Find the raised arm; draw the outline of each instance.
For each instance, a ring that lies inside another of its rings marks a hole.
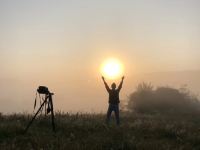
[[[104,77],[102,75],[102,79],[104,83],[105,87],[108,92],[110,91],[110,89],[107,83],[106,82]]]
[[[124,76],[123,76],[121,81],[119,85],[117,90],[120,91],[122,87],[124,79]]]

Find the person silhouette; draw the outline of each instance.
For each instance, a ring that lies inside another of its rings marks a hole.
[[[120,124],[119,111],[119,102],[120,104],[119,96],[120,90],[121,90],[124,79],[124,76],[123,76],[121,81],[117,89],[116,87],[116,83],[112,83],[111,88],[111,90],[105,80],[105,79],[102,75],[102,79],[104,83],[106,89],[109,94],[109,104],[107,112],[106,121],[107,124],[109,124],[112,112],[113,111],[114,111],[116,119],[117,126],[118,125]]]

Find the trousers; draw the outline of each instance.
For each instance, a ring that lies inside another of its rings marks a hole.
[[[119,111],[119,104],[109,104],[107,112],[106,123],[109,124],[112,112],[113,111],[114,111],[116,120],[116,124],[119,125],[120,124]]]

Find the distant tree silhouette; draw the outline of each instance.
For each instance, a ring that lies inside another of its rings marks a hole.
[[[169,87],[159,87],[154,89],[154,87],[150,84],[144,83],[142,83],[137,86],[136,91],[131,94],[130,94],[128,103],[127,107],[129,111],[134,111],[140,113],[147,113],[151,114],[154,113],[158,113],[165,114],[163,113],[182,114],[187,114],[200,113],[200,102],[196,96],[192,96],[189,91],[185,88],[177,89]]]

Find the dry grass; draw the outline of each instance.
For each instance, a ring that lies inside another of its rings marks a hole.
[[[52,133],[50,118],[45,118],[41,116],[34,122],[27,134],[23,134],[24,129],[31,118],[31,116],[25,115],[15,114],[7,116],[0,115],[0,149],[29,150],[29,149],[38,150],[52,150],[56,149],[71,150],[105,150],[118,150],[122,149],[126,150],[130,149],[149,150],[168,150],[175,149],[179,150],[200,149],[200,117],[188,116],[163,116],[155,115],[157,116],[133,114],[134,115],[126,114],[122,114],[121,119],[123,123],[119,127],[114,124],[114,121],[108,126],[104,124],[104,115],[100,114],[75,114],[77,115],[63,114],[56,114],[56,133]]]

